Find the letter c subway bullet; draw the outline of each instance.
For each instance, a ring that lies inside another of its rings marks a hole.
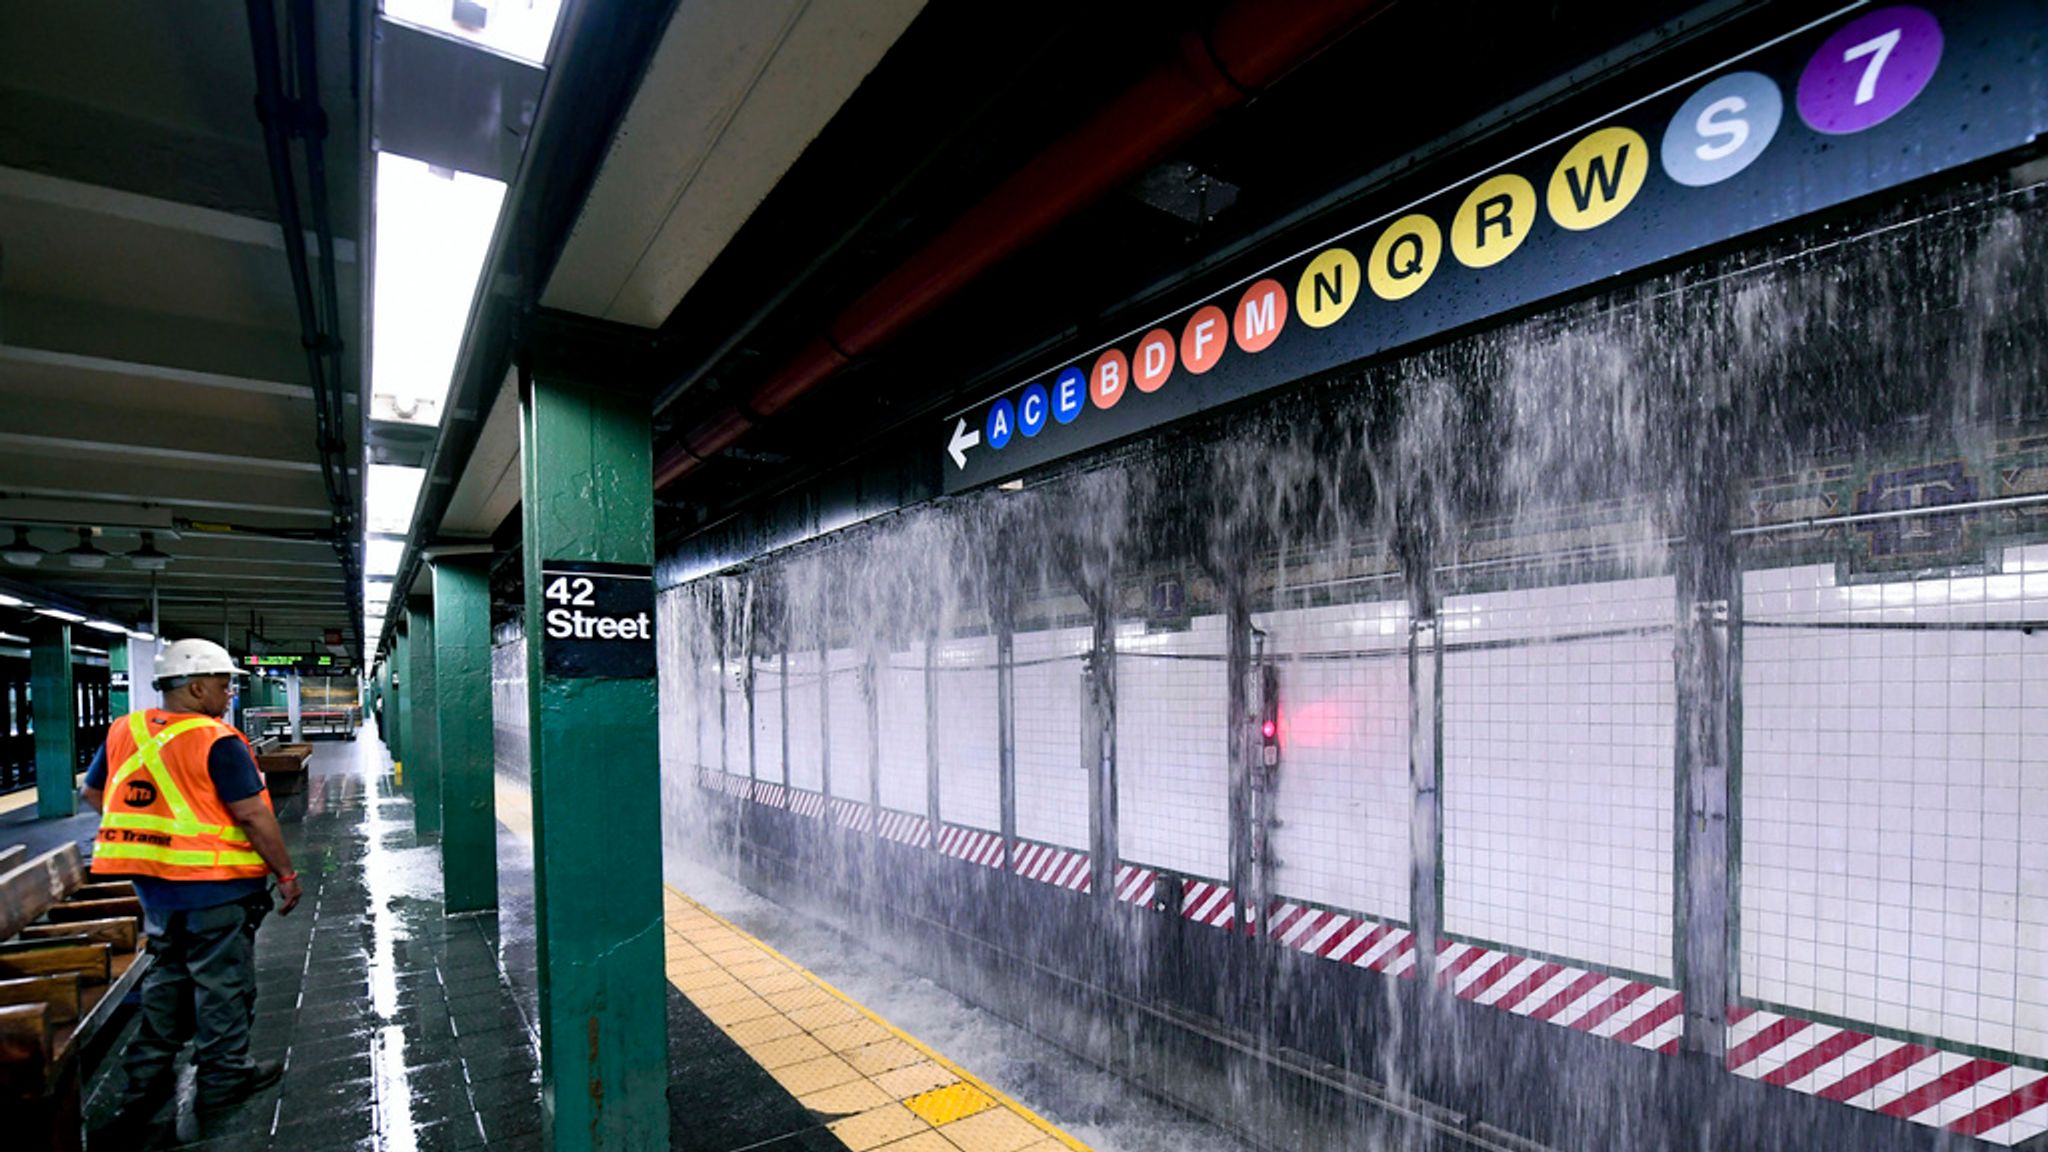
[[[1041,384],[1033,383],[1025,389],[1017,404],[1018,418],[1018,429],[1026,438],[1035,436],[1045,426],[1049,413],[1049,399],[1047,389]]]

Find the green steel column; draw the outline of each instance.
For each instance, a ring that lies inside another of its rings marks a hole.
[[[109,645],[109,669],[110,673],[109,710],[111,718],[117,719],[126,715],[131,708],[130,673],[130,644],[125,638]]]
[[[436,661],[435,656],[435,605],[414,600],[408,611],[411,687],[408,714],[411,718],[406,782],[414,798],[415,832],[422,838],[439,835],[442,824],[442,803],[439,759]]]
[[[437,767],[441,782],[442,854],[445,911],[450,914],[493,909],[497,902],[496,829],[494,802],[494,741],[491,687],[492,676],[488,555],[438,557],[433,562]]]
[[[388,749],[390,744],[389,717],[389,660],[388,656],[378,662],[376,680],[374,685],[373,704],[379,718],[379,739]]]
[[[534,378],[522,400],[522,499],[526,642],[544,1100],[553,1152],[667,1148],[669,1139],[667,1035],[661,884],[657,699],[655,678],[571,678],[546,674],[542,569],[550,561],[586,561],[650,566],[653,558],[650,416],[646,399],[551,378]]]
[[[76,709],[70,627],[57,621],[45,621],[31,635],[31,668],[32,716],[38,788],[38,817],[44,819],[64,818],[76,815]]]
[[[409,752],[411,718],[408,706],[411,687],[411,671],[408,660],[409,652],[408,634],[403,627],[395,635],[392,653],[392,695],[386,711],[391,720],[390,752],[401,788],[410,795],[410,779],[404,768],[403,760]]]

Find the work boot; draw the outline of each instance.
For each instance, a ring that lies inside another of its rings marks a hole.
[[[123,1109],[89,1127],[86,1133],[86,1147],[89,1152],[130,1152],[146,1145],[159,1126],[158,1117],[162,1109],[162,1100],[151,1104],[140,1105]]]
[[[284,1062],[278,1061],[258,1061],[242,1079],[224,1089],[200,1089],[196,1096],[195,1107],[202,1112],[224,1108],[245,1100],[264,1089],[278,1083],[284,1073]]]

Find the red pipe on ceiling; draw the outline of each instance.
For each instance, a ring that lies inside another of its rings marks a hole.
[[[691,427],[656,461],[655,489],[663,489],[847,366],[852,358],[875,350],[925,316],[982,274],[1102,196],[1124,185],[1215,120],[1387,7],[1393,0],[1239,0],[1218,15],[1206,37],[1192,31],[1182,38],[1177,56],[1144,76],[1084,124],[1049,147],[850,304],[814,339],[739,405],[731,405]]]

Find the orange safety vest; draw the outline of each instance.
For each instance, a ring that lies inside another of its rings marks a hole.
[[[246,737],[228,723],[203,715],[151,709],[131,713],[110,728],[106,745],[107,780],[91,870],[94,875],[141,875],[176,881],[211,881],[266,877],[268,868],[215,790],[208,768],[209,753],[215,741],[231,737],[247,743]],[[267,808],[271,802],[267,790],[261,794]]]

